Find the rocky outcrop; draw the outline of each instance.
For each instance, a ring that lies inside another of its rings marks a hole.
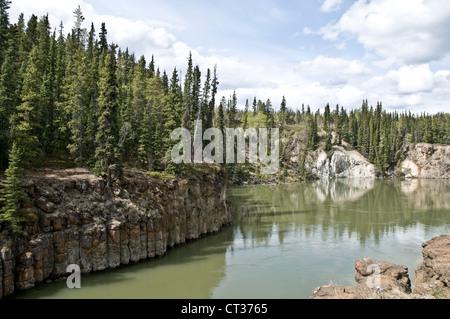
[[[401,166],[401,173],[404,177],[409,178],[434,179],[450,179],[450,145],[439,145],[420,143],[422,144],[411,144],[404,147],[402,151],[404,159]]]
[[[435,238],[422,245],[423,249],[422,256],[423,254],[423,263],[418,266],[416,270],[414,294],[425,294],[434,289],[440,289],[445,291],[450,297],[450,236],[442,236]]]
[[[313,174],[319,178],[375,178],[379,176],[377,168],[358,152],[349,146],[347,143],[343,142],[343,146],[334,146],[331,152],[327,153],[320,149],[314,152],[309,154],[306,163],[306,167]]]
[[[349,287],[327,286],[321,286],[314,290],[310,299],[366,299],[374,293],[382,293],[396,291],[407,293],[411,292],[411,283],[408,275],[408,271],[407,267],[390,263],[385,261],[380,261],[369,258],[365,258],[360,260],[356,261],[355,266],[356,273],[355,275],[356,285]]]
[[[411,284],[407,267],[390,263],[385,261],[380,261],[369,258],[366,258],[356,261],[355,266],[356,273],[355,275],[356,285],[350,287],[328,286],[322,286],[315,289],[309,299],[366,299],[381,298],[385,299],[410,298],[422,298],[438,296],[440,298],[450,298],[450,235],[443,235],[432,240],[422,245],[423,249],[423,264],[416,269],[415,278],[415,287],[413,293],[411,293]]]
[[[70,171],[45,172],[30,179],[26,187],[27,198],[20,213],[28,217],[23,234],[11,236],[7,230],[0,231],[0,297],[12,295],[14,291],[29,289],[48,280],[67,275],[67,266],[73,264],[79,265],[83,273],[102,271],[146,259],[164,255],[168,249],[199,237],[206,234],[219,231],[223,226],[232,222],[232,214],[226,198],[226,172],[219,167],[213,166],[206,171],[186,179],[163,181],[156,180],[139,171],[126,171],[125,184],[106,190],[104,180],[81,170]]]

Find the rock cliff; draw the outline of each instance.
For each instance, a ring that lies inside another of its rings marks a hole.
[[[422,144],[411,145],[407,145],[403,148],[402,152],[405,159],[402,163],[401,168],[401,173],[407,178],[438,179],[450,179],[450,145],[437,145],[421,143]]]
[[[343,142],[343,146],[333,146],[333,149],[328,154],[321,149],[315,151],[309,154],[306,163],[306,168],[310,170],[312,174],[313,174],[319,178],[375,178],[379,176],[379,172],[376,167],[357,151],[350,147],[347,143]]]
[[[11,236],[6,229],[0,230],[0,298],[11,295],[16,291],[29,289],[49,279],[53,279],[67,275],[67,266],[71,264],[80,265],[82,273],[93,272],[113,268],[146,259],[164,255],[167,249],[197,238],[205,234],[219,231],[223,226],[232,222],[232,214],[226,198],[226,172],[219,167],[214,166],[201,173],[186,179],[163,181],[156,180],[139,171],[126,171],[125,184],[111,189],[105,189],[105,181],[82,170],[53,171],[42,172],[28,180],[26,187],[27,198],[20,213],[28,217],[28,221],[24,225],[24,234]]]

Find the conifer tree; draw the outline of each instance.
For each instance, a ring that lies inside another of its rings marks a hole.
[[[20,89],[21,83],[19,74],[20,66],[17,53],[18,47],[18,40],[17,33],[14,28],[9,40],[8,51],[4,62],[0,70],[0,170],[7,166],[8,158],[8,151],[10,147],[10,125],[9,121],[11,117],[15,112],[17,107],[20,103]]]
[[[8,11],[10,7],[11,1],[7,0],[0,0],[0,69],[2,65],[8,49],[8,37],[9,19],[9,15]]]
[[[229,111],[227,112],[228,118],[228,124],[230,128],[235,128],[236,124],[237,106],[237,96],[235,90],[233,93],[232,99],[231,97]]]
[[[88,102],[85,94],[87,89],[85,73],[87,73],[84,53],[80,46],[78,47],[71,58],[68,62],[65,80],[66,100],[65,105],[66,111],[69,115],[70,119],[68,123],[68,127],[70,130],[71,141],[68,147],[77,165],[83,166],[86,155],[85,149],[87,144],[87,129],[88,107],[87,109]]]
[[[2,182],[3,187],[0,192],[0,200],[1,204],[0,213],[0,223],[6,222],[13,232],[18,233],[21,231],[19,223],[26,220],[24,218],[19,216],[18,214],[21,204],[25,197],[23,188],[24,184],[22,177],[23,169],[21,166],[21,154],[19,149],[14,143],[9,153],[9,166],[5,173],[6,177]]]
[[[23,168],[29,168],[36,160],[41,158],[42,154],[41,146],[38,138],[41,129],[40,122],[40,116],[39,112],[42,101],[41,94],[41,89],[43,76],[40,63],[39,50],[36,45],[30,54],[30,56],[24,77],[21,98],[22,102],[17,108],[17,113],[12,116],[11,123],[11,134],[12,142],[15,143],[23,158]]]
[[[205,127],[209,128],[213,127],[214,111],[215,113],[216,103],[216,96],[218,89],[219,82],[218,79],[217,70],[217,66],[214,67],[213,78],[211,84],[211,97],[209,103],[209,111],[207,117],[207,126]]]
[[[209,101],[210,103],[211,85],[211,72],[209,68],[208,67],[202,94],[201,107],[201,116],[200,120],[202,120],[205,126],[203,127],[203,131],[204,131],[208,128],[212,128],[212,123],[209,122],[209,119],[212,119],[212,114],[208,114],[210,113]]]
[[[78,6],[73,13],[75,20],[75,22],[73,30],[77,39],[77,40],[80,44],[84,45],[85,39],[87,32],[86,28],[82,28],[82,23],[83,23],[85,19],[82,12],[80,5],[78,5]]]
[[[248,127],[248,123],[249,109],[249,102],[247,98],[245,106],[244,111],[242,122],[242,126],[245,131]]]
[[[286,96],[283,96],[282,101],[280,107],[280,123],[283,128],[286,123],[287,119],[287,103],[285,97]]]
[[[107,33],[106,25],[107,24],[103,23],[101,24],[101,28],[99,36],[99,47],[100,53],[105,52],[105,54],[108,50],[108,46]]]
[[[196,120],[201,120],[202,118],[201,97],[201,74],[198,64],[194,69],[192,81],[191,104],[191,109],[190,116],[191,114],[191,118],[190,120],[192,124]]]
[[[224,133],[225,131],[225,110],[227,102],[225,97],[222,97],[220,104],[219,103],[218,114],[217,123],[216,127]]]
[[[183,127],[189,130],[193,129],[193,124],[191,121],[192,111],[192,105],[193,101],[192,92],[194,76],[194,73],[192,57],[191,51],[188,58],[188,66],[186,72],[184,83],[183,101],[184,105],[183,123]]]
[[[116,55],[116,46],[113,44],[106,54],[104,66],[100,69],[100,74],[99,89],[100,93],[99,100],[99,108],[98,129],[96,137],[96,143],[97,147],[95,151],[95,172],[99,175],[106,174],[106,185],[107,188],[112,185],[113,177],[122,178],[122,166],[120,150],[118,143],[119,141],[119,128],[118,115],[119,111],[118,98],[117,66]]]

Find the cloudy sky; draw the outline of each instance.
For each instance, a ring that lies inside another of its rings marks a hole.
[[[102,22],[106,23],[109,39],[139,56],[143,54],[149,59],[154,54],[157,65],[170,74],[175,66],[182,71],[186,68],[188,53],[192,51],[194,62],[204,71],[217,65],[220,84],[219,95],[229,97],[235,89],[241,106],[255,96],[264,101],[269,98],[275,107],[279,107],[282,97],[286,97],[289,106],[294,109],[309,104],[313,110],[324,107],[328,103],[333,106],[337,104],[348,109],[360,107],[364,98],[374,105],[379,101],[389,110],[436,113],[450,111],[450,0],[225,0],[127,0],[12,0],[9,19],[14,23],[22,11],[27,20],[32,13],[41,16],[48,13],[53,27],[63,22],[66,33],[74,26],[73,11],[79,4],[86,19],[84,27],[89,28],[92,21],[98,31]]]

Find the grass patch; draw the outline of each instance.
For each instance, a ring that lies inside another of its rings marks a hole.
[[[175,175],[173,175],[167,172],[161,172],[153,171],[151,172],[146,172],[147,175],[153,179],[159,180],[162,181],[166,181],[171,180],[176,178]]]

